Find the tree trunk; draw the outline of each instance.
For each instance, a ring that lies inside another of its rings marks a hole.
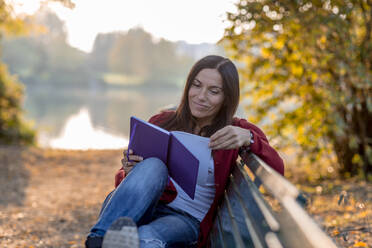
[[[358,167],[357,165],[352,163],[352,159],[355,153],[356,152],[349,148],[349,139],[345,137],[344,142],[334,142],[334,147],[338,162],[340,166],[340,168],[339,172],[342,177],[344,177],[348,174],[351,176],[355,176],[358,172]]]

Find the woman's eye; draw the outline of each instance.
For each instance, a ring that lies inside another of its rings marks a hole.
[[[218,90],[210,90],[211,93],[215,95],[220,93],[220,91]]]
[[[199,83],[195,82],[191,84],[193,85],[191,86],[200,87],[201,85]]]

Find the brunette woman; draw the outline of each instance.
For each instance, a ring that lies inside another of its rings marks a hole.
[[[207,245],[207,238],[212,226],[218,205],[222,198],[227,181],[238,156],[239,151],[250,150],[282,175],[284,171],[283,161],[270,145],[265,135],[257,126],[243,119],[233,118],[239,103],[239,77],[235,65],[227,58],[211,55],[200,59],[192,68],[187,79],[181,102],[175,111],[164,111],[150,118],[149,122],[168,130],[182,131],[210,138],[209,146],[212,151],[212,160],[208,163],[199,165],[199,171],[206,171],[204,179],[198,176],[195,194],[193,201],[169,176],[166,165],[159,158],[152,158],[144,159],[131,151],[125,150],[122,162],[123,166],[115,176],[115,190],[105,199],[98,221],[92,228],[86,242],[86,247],[101,247],[103,240],[103,247],[170,247],[203,247]]]

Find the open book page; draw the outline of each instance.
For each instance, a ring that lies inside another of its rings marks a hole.
[[[202,184],[206,182],[208,174],[208,165],[213,161],[211,149],[208,146],[209,142],[209,138],[204,137],[184,132],[178,131],[172,131],[171,134],[177,138],[199,161],[198,181],[202,183]]]

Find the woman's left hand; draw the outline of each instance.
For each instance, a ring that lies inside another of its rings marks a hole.
[[[233,126],[229,125],[219,130],[210,137],[210,140],[209,147],[214,150],[221,149],[235,149],[245,145],[250,145],[251,137],[250,130],[245,129],[235,126]]]

